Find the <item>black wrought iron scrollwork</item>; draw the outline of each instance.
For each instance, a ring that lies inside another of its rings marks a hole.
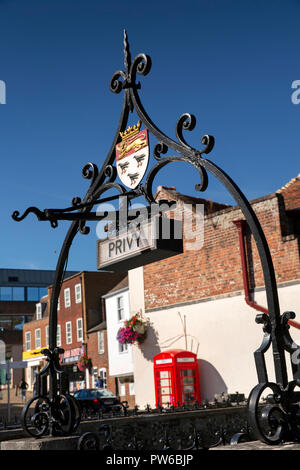
[[[124,95],[120,118],[110,149],[100,170],[94,163],[88,163],[83,167],[82,174],[84,178],[92,180],[84,198],[73,198],[71,207],[63,209],[48,209],[41,211],[35,207],[28,208],[22,215],[16,210],[12,216],[14,220],[21,221],[30,213],[34,213],[40,221],[48,220],[54,228],[58,226],[58,220],[68,220],[72,222],[67,233],[58,259],[52,293],[49,318],[49,350],[47,370],[50,378],[50,386],[48,391],[42,395],[38,394],[44,401],[34,405],[36,409],[31,424],[36,423],[37,433],[44,433],[46,428],[62,427],[62,421],[69,413],[73,424],[76,414],[74,403],[60,389],[55,378],[59,367],[58,353],[56,346],[57,320],[57,303],[70,248],[77,233],[87,234],[90,228],[85,225],[88,220],[101,220],[101,216],[92,210],[95,205],[127,195],[127,209],[131,199],[142,196],[150,203],[155,202],[153,188],[155,178],[159,171],[167,165],[174,162],[182,162],[190,164],[197,170],[200,180],[194,187],[199,191],[205,191],[208,185],[208,174],[211,174],[219,180],[233,197],[246,220],[255,241],[262,266],[268,307],[268,315],[257,317],[256,322],[264,324],[264,336],[262,344],[254,353],[259,385],[252,390],[248,408],[252,426],[260,440],[270,443],[279,442],[288,429],[291,435],[296,436],[299,428],[297,420],[298,412],[294,389],[300,385],[300,370],[299,361],[300,349],[292,340],[288,332],[288,318],[293,318],[293,313],[285,313],[281,316],[274,268],[268,244],[258,219],[247,199],[234,181],[219,167],[206,157],[214,148],[214,138],[206,133],[201,139],[202,148],[196,149],[189,145],[183,132],[195,130],[196,118],[188,113],[181,114],[177,122],[175,131],[176,139],[172,139],[162,132],[150,118],[142,104],[138,91],[141,87],[141,83],[136,81],[138,75],[145,77],[151,70],[151,58],[145,54],[139,54],[132,60],[126,31],[124,31],[124,70],[119,70],[113,74],[110,83],[111,91],[118,94],[123,91]],[[117,174],[114,162],[116,155],[116,148],[127,125],[129,116],[134,110],[141,122],[157,142],[154,147],[153,154],[155,162],[144,179],[144,184],[140,183],[136,189],[127,191],[116,179]],[[269,383],[264,354],[272,345],[276,383]],[[265,406],[260,417],[260,399],[267,387],[271,388],[276,404]],[[291,354],[293,381],[289,383],[285,359],[285,350]],[[60,395],[66,403],[65,413],[57,415],[54,410],[54,403],[61,409]],[[116,196],[105,198],[101,196],[108,190],[116,190]],[[67,422],[64,428],[70,430],[75,427]],[[93,442],[90,435],[86,442]]]
[[[249,409],[249,421],[254,437],[269,444],[278,444],[287,437],[288,425],[288,417],[285,411],[282,407],[283,401],[283,391],[277,383],[269,383],[258,384],[252,391],[249,397],[249,401],[248,405]],[[263,393],[269,389],[274,393],[268,395],[268,400],[273,402],[272,404],[262,405],[260,401]]]
[[[22,411],[21,421],[24,429],[30,436],[36,437],[40,437],[49,432],[53,435],[68,435],[76,430],[80,422],[81,413],[76,399],[68,393],[68,386],[66,382],[65,372],[61,368],[59,361],[59,355],[64,351],[59,348],[55,348],[53,352],[47,349],[41,351],[46,357],[46,365],[37,375],[35,385],[34,397],[27,402]],[[55,380],[58,375],[58,389],[56,394],[47,394],[45,385],[48,375],[50,380]]]

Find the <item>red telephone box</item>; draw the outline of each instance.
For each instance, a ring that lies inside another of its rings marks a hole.
[[[155,393],[156,397],[156,406],[163,406],[170,402],[170,405],[179,406],[183,404],[190,404],[196,402],[201,402],[199,372],[197,358],[196,354],[188,351],[176,349],[178,350],[169,350],[158,354],[153,358],[154,366]]]

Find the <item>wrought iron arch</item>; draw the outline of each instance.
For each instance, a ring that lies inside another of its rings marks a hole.
[[[242,212],[254,237],[260,258],[264,277],[269,315],[257,315],[256,322],[264,324],[264,336],[262,344],[254,354],[259,383],[251,392],[248,403],[249,423],[256,438],[268,443],[277,443],[288,436],[293,439],[299,437],[298,407],[296,403],[299,397],[294,390],[300,383],[300,360],[294,361],[300,350],[288,333],[288,320],[295,317],[294,312],[286,312],[281,316],[274,268],[269,247],[258,219],[247,199],[234,181],[222,169],[205,157],[214,148],[214,137],[205,134],[201,139],[202,149],[195,149],[188,144],[184,136],[184,131],[192,131],[196,124],[196,118],[187,112],[178,119],[175,132],[177,141],[168,137],[153,123],[143,106],[138,93],[141,86],[137,79],[137,75],[146,76],[151,70],[151,58],[145,54],[139,54],[132,60],[126,31],[124,31],[124,69],[114,73],[110,82],[110,90],[115,93],[124,93],[121,115],[111,147],[101,170],[93,163],[87,163],[82,170],[83,177],[92,180],[83,201],[78,197],[72,199],[72,206],[64,209],[49,209],[41,211],[35,207],[28,208],[22,216],[17,210],[12,215],[14,220],[21,221],[31,212],[35,214],[39,220],[48,220],[53,228],[57,227],[59,219],[72,221],[63,243],[57,264],[52,293],[49,318],[49,350],[43,350],[49,364],[38,374],[36,385],[35,423],[28,425],[27,416],[31,401],[25,406],[23,414],[23,423],[26,430],[33,435],[43,435],[49,427],[52,435],[62,432],[69,433],[75,429],[80,419],[76,402],[65,392],[68,387],[64,387],[64,375],[59,363],[59,355],[62,351],[56,345],[57,323],[57,305],[70,248],[77,233],[88,234],[90,229],[85,225],[88,220],[101,220],[101,216],[91,210],[97,204],[110,201],[124,195],[130,200],[142,196],[150,203],[155,202],[152,188],[155,177],[162,168],[171,163],[181,161],[191,164],[199,172],[200,182],[194,187],[199,191],[205,191],[208,185],[208,173],[212,174],[223,184],[234,199]],[[129,116],[134,110],[146,128],[158,141],[152,152],[156,162],[146,176],[144,185],[139,184],[137,188],[129,191],[116,181],[117,173],[114,165],[116,144],[120,141],[120,133],[125,130]],[[269,383],[264,355],[272,343],[276,383]],[[285,351],[289,352],[292,358],[293,381],[289,384],[285,356]],[[266,389],[272,389],[268,399],[270,403],[261,409],[258,402]],[[100,198],[108,189],[116,189],[120,195]],[[43,385],[46,374],[50,377],[49,390]],[[176,155],[167,155],[170,150],[174,151]],[[59,409],[60,413],[55,412],[55,407]]]

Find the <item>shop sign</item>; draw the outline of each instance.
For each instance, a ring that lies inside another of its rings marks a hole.
[[[157,261],[183,252],[182,229],[182,225],[181,221],[157,217],[152,217],[150,221],[142,224],[140,229],[135,228],[131,230],[127,230],[103,240],[98,240],[97,249],[97,269],[118,272],[125,272],[131,269]],[[163,224],[168,224],[168,230],[164,230]],[[180,232],[180,237],[177,236]]]
[[[22,354],[22,358],[23,360],[35,358],[38,356],[43,356],[42,352],[40,351],[45,348],[40,348],[36,349],[23,352]]]
[[[62,358],[62,362],[65,363],[74,362],[78,361],[81,356],[83,352],[83,348],[81,347],[77,348],[75,348],[68,350],[65,351]]]

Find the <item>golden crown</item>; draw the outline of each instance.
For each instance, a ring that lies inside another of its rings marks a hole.
[[[141,124],[141,120],[140,122],[139,120],[137,124],[133,126],[129,126],[128,129],[123,132],[120,132],[120,135],[122,139],[123,140],[133,136],[134,135],[138,134],[140,130]]]

